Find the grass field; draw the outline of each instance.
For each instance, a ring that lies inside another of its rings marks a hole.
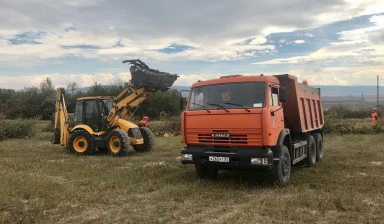
[[[138,153],[122,158],[115,158],[102,154],[83,157],[70,154],[58,145],[51,145],[49,141],[51,133],[40,130],[32,139],[7,140],[0,142],[0,223],[7,223],[382,223],[384,219],[384,135],[326,135],[323,161],[313,168],[298,167],[293,169],[291,182],[288,186],[280,188],[260,182],[258,173],[222,171],[219,176],[217,181],[197,179],[192,166],[184,166],[179,162],[180,150],[183,146],[180,142],[180,137],[157,138],[154,151],[147,153]],[[40,122],[38,128],[45,131],[47,123]]]

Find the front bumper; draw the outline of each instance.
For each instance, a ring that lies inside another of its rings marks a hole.
[[[184,148],[181,152],[182,156],[181,162],[184,164],[201,164],[208,167],[214,167],[220,169],[271,169],[273,164],[273,153],[271,149],[272,148],[264,147],[247,148],[237,147],[226,148],[203,146],[193,146]],[[260,158],[261,161],[267,162],[263,164],[257,164],[251,163],[251,159],[256,159]],[[220,161],[211,161],[212,157],[219,158],[224,158]]]

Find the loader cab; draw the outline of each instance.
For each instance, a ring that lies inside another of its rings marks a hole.
[[[108,106],[112,105],[112,102],[108,102],[111,100],[105,100],[98,98],[89,98],[81,99],[80,97],[77,101],[74,121],[75,125],[79,125],[83,124],[87,125],[92,128],[95,132],[99,132],[106,129],[106,116],[109,110]]]

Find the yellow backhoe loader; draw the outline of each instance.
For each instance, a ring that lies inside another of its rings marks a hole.
[[[61,88],[57,88],[57,93],[56,108],[54,124],[54,134],[51,140],[52,144],[60,144],[73,153],[81,155],[90,154],[94,153],[98,149],[107,149],[109,153],[115,156],[123,156],[134,150],[139,151],[149,151],[153,148],[154,142],[154,138],[150,129],[144,126],[140,127],[129,120],[130,115],[132,108],[135,108],[150,95],[158,90],[165,91],[174,83],[178,76],[173,74],[162,72],[150,68],[144,63],[138,59],[122,61],[125,63],[131,63],[130,71],[132,77],[129,88],[124,89],[117,97],[107,96],[81,97],[77,99],[75,114],[73,124],[70,123],[65,103],[65,91]]]

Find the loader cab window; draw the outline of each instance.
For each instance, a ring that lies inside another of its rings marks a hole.
[[[107,111],[103,101],[99,100],[82,100],[77,102],[75,114],[75,123],[76,125],[80,124],[84,124],[90,126],[95,132],[101,131],[105,129],[105,121],[104,116],[107,115]]]
[[[107,111],[106,111],[105,115],[109,114],[108,113],[108,111],[110,111],[113,105],[113,101],[111,100],[105,100],[103,101]]]
[[[227,109],[261,108],[265,106],[265,100],[266,84],[262,82],[236,82],[234,83],[227,83],[212,85],[203,86],[192,88],[191,92],[191,96],[188,105],[188,110],[223,110],[223,106]]]

